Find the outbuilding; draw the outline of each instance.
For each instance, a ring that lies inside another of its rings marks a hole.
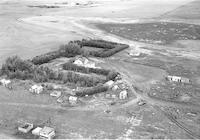
[[[104,85],[110,88],[112,88],[114,83],[114,81],[110,80],[111,81],[107,81]]]
[[[40,130],[40,135],[39,133],[40,137],[40,138],[45,139],[49,139],[49,140],[55,137],[55,132],[54,128],[48,127],[45,126],[45,127]]]
[[[43,87],[40,85],[34,85],[28,90],[33,93],[39,94],[43,91]]]
[[[38,136],[40,135],[40,131],[43,129],[40,127],[35,128],[33,131],[32,129],[32,134]]]
[[[10,83],[11,85],[11,80],[1,79],[0,82],[4,87],[9,87]]]
[[[74,96],[70,96],[69,99],[69,103],[73,105],[77,103],[78,99],[78,97]]]
[[[33,130],[33,124],[29,123],[24,123],[26,124],[22,124],[22,125],[18,127],[18,131],[22,132],[23,133],[28,133],[32,128]]]
[[[166,79],[172,82],[175,82],[189,84],[191,82],[190,79],[184,77],[174,76],[167,76]]]
[[[58,98],[60,97],[62,93],[60,92],[62,91],[53,91],[50,95],[50,96]]]
[[[119,99],[123,100],[127,98],[128,96],[128,92],[126,90],[122,90],[124,91],[121,91],[119,95]]]

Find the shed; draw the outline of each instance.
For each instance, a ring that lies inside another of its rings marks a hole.
[[[28,133],[32,128],[33,130],[33,124],[29,123],[24,123],[26,124],[22,124],[22,125],[18,127],[18,131],[22,132],[23,133]]]
[[[69,103],[72,104],[76,104],[78,99],[78,97],[74,96],[70,96],[69,99]]]
[[[40,138],[49,139],[51,139],[55,137],[55,132],[54,128],[44,126],[46,127],[42,128],[39,135],[40,135]]]
[[[50,95],[50,96],[58,98],[60,97],[62,93],[60,92],[62,91],[53,91]]]
[[[35,128],[33,131],[32,129],[32,134],[38,136],[40,135],[40,131],[43,129],[40,127]]]
[[[114,83],[114,81],[110,80],[111,81],[107,81],[104,85],[110,88],[112,88]]]
[[[43,91],[43,87],[40,85],[34,85],[28,90],[33,93],[39,94]]]
[[[0,82],[3,86],[8,87],[10,86],[8,85],[12,83],[11,82],[10,80],[2,79],[1,78]]]
[[[167,79],[170,81],[177,82],[181,82],[181,77],[177,76],[167,76]]]
[[[167,78],[166,76],[167,80],[174,82],[184,83],[189,84],[191,82],[190,79],[184,77],[174,76],[167,76]]]
[[[83,62],[79,59],[78,59],[74,61],[74,65],[75,64],[79,66],[82,66],[83,64]]]
[[[127,98],[128,96],[128,94],[126,90],[122,90],[124,91],[121,91],[119,95],[119,99],[123,99],[122,100]]]
[[[112,88],[113,91],[115,91],[119,89],[119,86],[118,85],[114,85]]]
[[[181,81],[182,83],[186,83],[187,84],[191,83],[190,79],[183,77],[182,76]]]

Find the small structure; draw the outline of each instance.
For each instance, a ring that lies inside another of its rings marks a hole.
[[[45,139],[49,139],[49,140],[55,137],[55,132],[54,128],[48,127],[45,126],[45,127],[40,130],[39,134],[40,138]]]
[[[32,134],[38,136],[40,135],[40,131],[43,129],[40,127],[35,128],[33,131],[32,129]]]
[[[126,90],[122,90],[124,91],[121,91],[119,95],[119,99],[121,99],[122,100],[127,98],[128,96],[128,94]]]
[[[141,100],[136,103],[140,106],[141,106],[146,104],[147,103],[143,100]]]
[[[191,81],[187,78],[176,76],[167,76],[166,79],[173,82],[184,83],[189,84],[190,82]]]
[[[23,133],[28,133],[32,128],[33,130],[33,124],[29,123],[26,123],[18,127],[18,131],[22,132]]]
[[[12,83],[11,82],[10,80],[2,79],[1,78],[0,83],[5,87],[10,87],[8,86]]]
[[[110,88],[112,88],[114,83],[114,81],[110,80],[111,81],[107,81],[104,85]]]
[[[118,85],[114,85],[112,88],[113,91],[115,91],[119,89],[119,86]]]
[[[78,99],[78,97],[74,96],[70,96],[69,99],[69,103],[73,105],[77,103]]]
[[[50,95],[50,96],[58,98],[60,97],[62,93],[60,92],[62,91],[53,91]]]
[[[69,101],[69,97],[67,96],[62,96],[58,98],[57,101],[59,103],[63,103]]]
[[[90,68],[96,68],[95,65],[95,63],[90,61],[86,58],[82,57],[77,58],[74,62],[74,64],[75,64],[79,66],[82,66]]]
[[[113,94],[112,93],[111,98],[116,99],[117,97],[117,95]]]
[[[39,85],[34,85],[28,90],[33,93],[39,94],[43,91],[43,87],[41,85],[37,86]]]
[[[57,99],[58,104],[59,103],[63,103],[63,98],[61,97]]]

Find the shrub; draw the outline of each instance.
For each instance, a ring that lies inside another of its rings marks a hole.
[[[50,61],[60,57],[74,57],[74,56],[82,54],[82,52],[83,52],[78,44],[72,43],[68,43],[68,44],[60,46],[59,50],[50,52],[42,55],[37,56],[32,59],[32,62],[36,65],[40,65],[46,63],[48,63]]]
[[[78,91],[74,94],[76,94],[76,96],[82,97],[86,95],[91,95],[99,93],[104,92],[108,90],[108,87],[106,87],[102,85],[100,86],[98,86],[91,88],[80,91]]]
[[[85,86],[90,87],[95,86],[100,83],[104,83],[105,81],[100,79],[87,76],[75,73],[76,72],[69,72],[64,74],[63,73],[62,81],[63,79],[64,83],[69,83],[67,82],[78,84],[80,86]]]
[[[102,69],[94,68],[90,68],[82,66],[77,66],[77,65],[70,62],[67,62],[69,63],[65,63],[63,66],[64,71],[65,70],[69,70],[78,72],[87,73],[88,74],[89,73],[93,73],[98,74],[105,75],[105,76],[109,74],[110,70]]]

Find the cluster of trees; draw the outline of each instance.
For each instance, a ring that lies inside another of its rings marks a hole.
[[[62,72],[62,76],[59,77],[62,77],[62,81],[65,83],[74,83],[78,86],[87,87],[92,87],[104,82],[106,81],[98,78],[96,78],[84,75],[78,74],[74,72],[70,71],[71,72],[63,73]]]
[[[67,62],[69,63],[65,63],[63,66],[63,69],[66,70],[74,71],[88,74],[89,73],[94,73],[99,75],[103,75],[106,76],[106,80],[108,81],[109,80],[114,80],[115,78],[119,73],[118,73],[114,71],[104,69],[94,68],[90,68],[82,66],[78,66],[78,65],[71,63],[73,62]]]
[[[47,82],[51,80],[57,80],[62,81],[65,83],[69,82],[70,83],[74,83],[80,86],[83,86],[90,87],[98,85],[99,83],[103,83],[106,81],[100,79],[87,76],[75,73],[76,72],[69,72],[66,74],[62,72],[54,71],[47,67],[35,65],[30,61],[28,60],[23,60],[17,56],[13,56],[15,57],[10,57],[6,60],[5,64],[2,65],[1,71],[1,75],[5,75],[10,79],[19,79],[24,80],[31,79],[35,81],[36,82]]]
[[[97,93],[106,92],[108,89],[108,87],[102,85],[98,85],[100,86],[97,86],[87,89],[79,91],[78,91],[74,94],[76,94],[76,96],[82,97],[86,95],[93,95]]]
[[[12,79],[16,78],[17,79],[25,80],[28,79],[32,79],[36,82],[45,82],[51,79],[56,79],[58,78],[57,74],[47,67],[38,66],[34,65],[31,61],[27,60],[23,60],[17,56],[13,56],[15,57],[10,57],[6,60],[5,64],[2,65],[1,71],[1,75],[6,75],[8,78]]]
[[[68,43],[68,44],[60,46],[60,47],[57,51],[53,51],[42,55],[37,56],[32,59],[32,62],[36,65],[40,65],[46,63],[47,63],[52,60],[60,57],[73,57],[77,55],[83,54],[83,50],[81,49],[80,45],[79,45],[76,43]]]
[[[91,51],[89,54],[89,55],[97,57],[109,57],[115,54],[116,53],[121,51],[129,47],[128,45],[127,45],[113,42],[101,40],[83,40],[80,42],[76,41],[77,43],[83,47],[85,46],[89,47],[102,48],[104,49],[101,51]]]
[[[74,71],[89,74],[87,73],[92,73],[104,75],[108,75],[110,71],[110,70],[95,68],[90,68],[82,66],[78,66],[78,65],[71,63],[73,62],[68,62],[64,64],[63,65],[63,69],[66,70]]]
[[[114,54],[123,50],[129,47],[128,45],[111,42],[102,40],[83,40],[81,41],[77,40],[75,41],[70,41],[68,44],[60,46],[60,47],[58,50],[54,51],[41,55],[37,56],[32,59],[32,62],[36,65],[40,65],[46,63],[47,63],[52,60],[61,57],[73,57],[77,55],[81,55],[88,56],[88,55],[96,57],[108,57],[114,55]],[[101,48],[104,50],[100,51],[96,51],[86,52],[81,48],[84,47],[84,46],[97,48]]]
[[[103,58],[105,57],[109,57],[129,47],[126,45],[120,45],[122,46],[118,46],[112,49],[105,50],[101,51],[91,51],[90,54],[92,56],[99,57],[103,57]]]

